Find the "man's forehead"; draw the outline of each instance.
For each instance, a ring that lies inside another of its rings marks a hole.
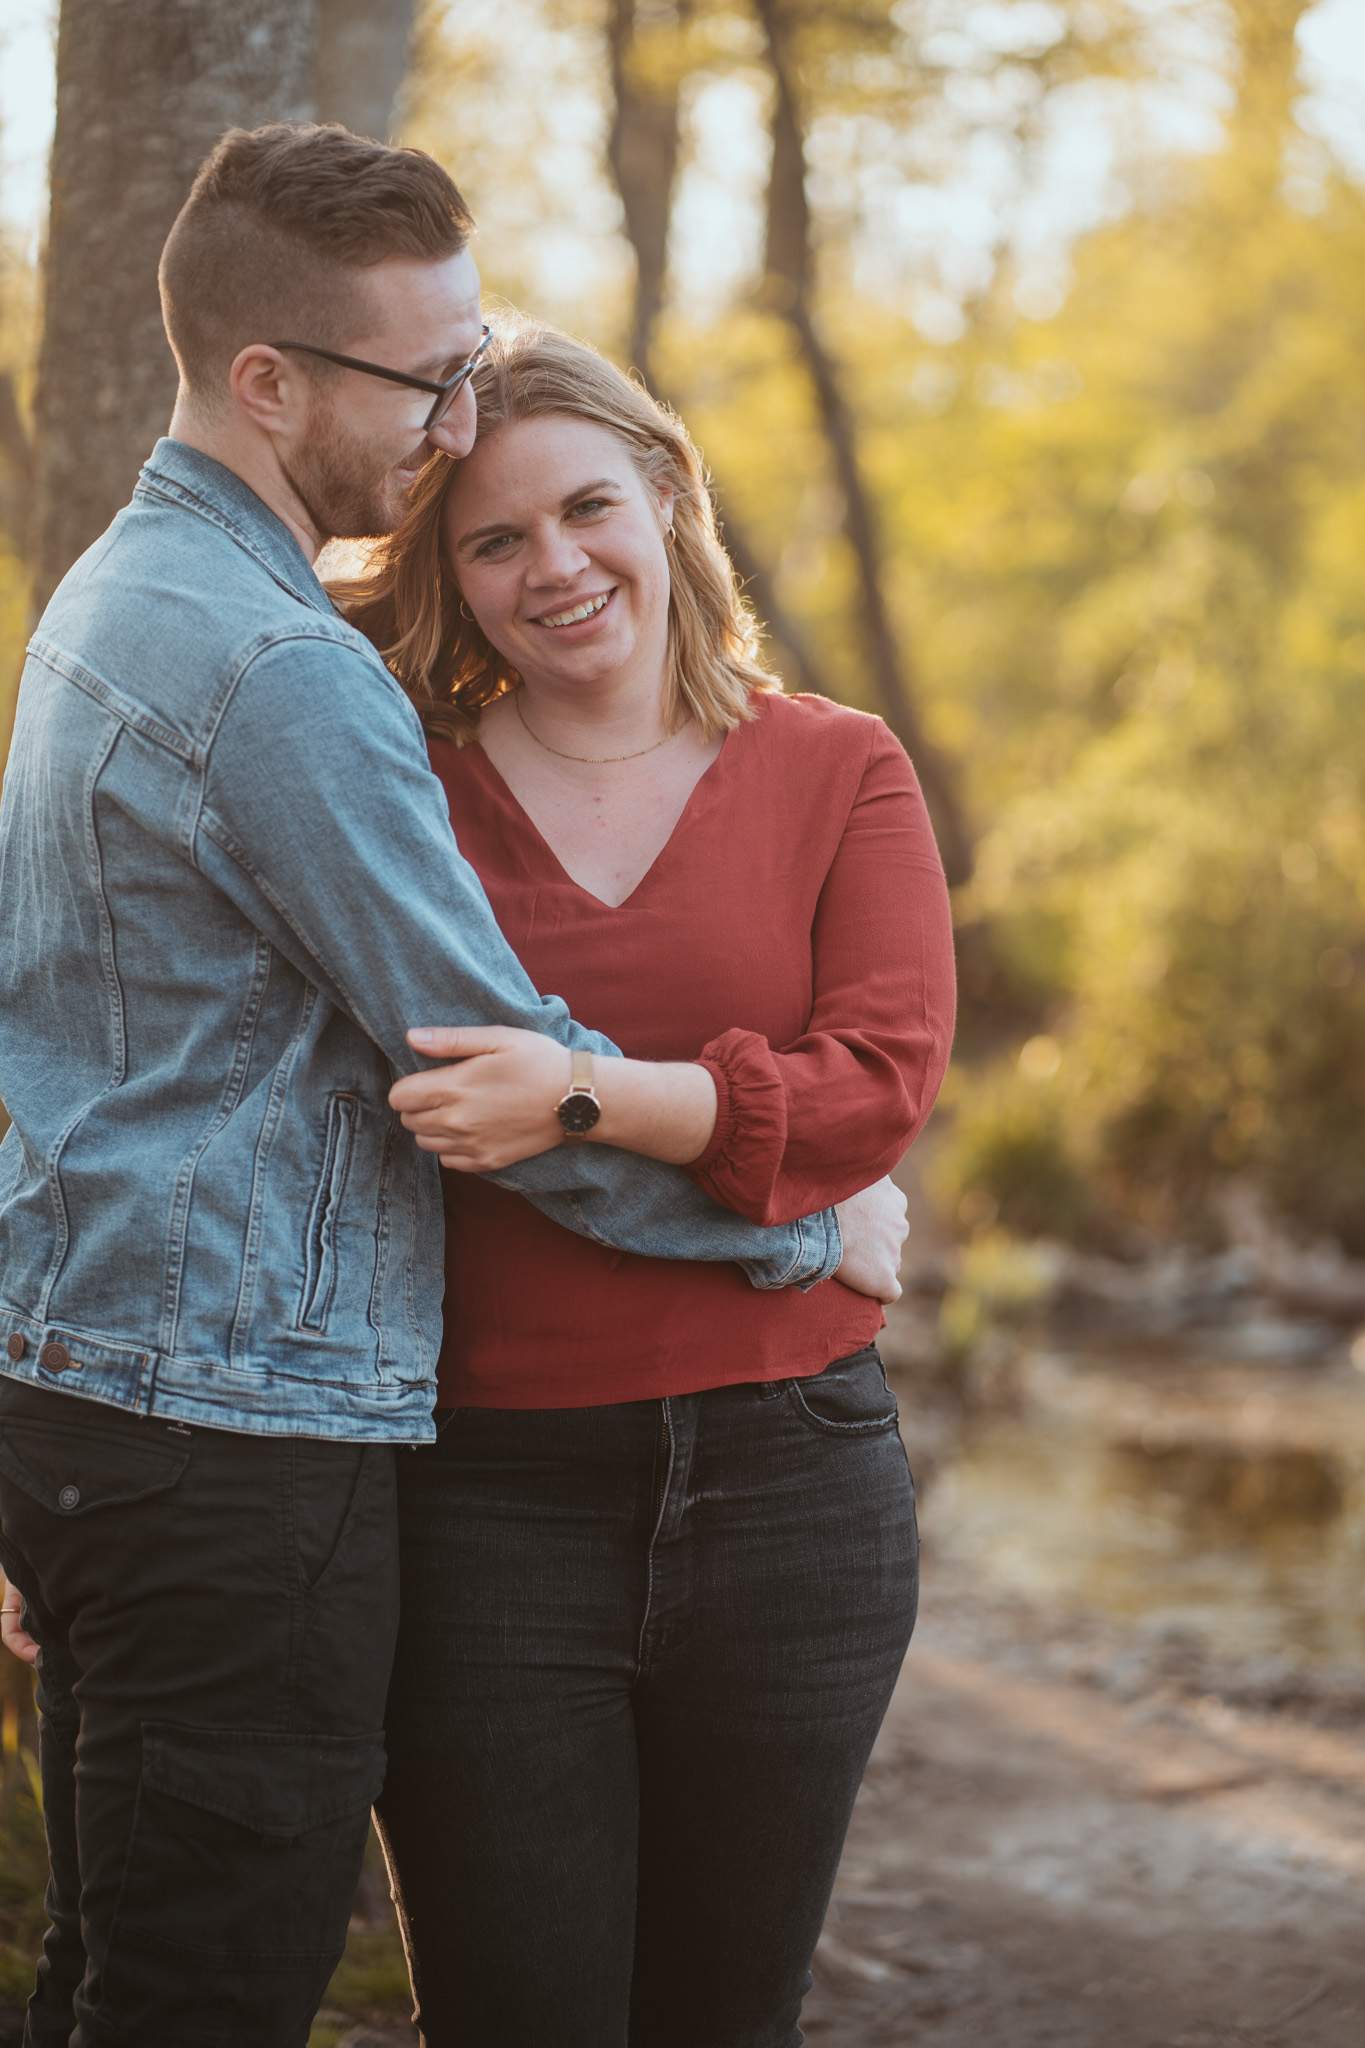
[[[404,258],[392,259],[371,268],[365,279],[365,335],[356,337],[348,352],[365,354],[370,347],[401,348],[405,362],[439,361],[471,350],[477,343],[481,329],[480,278],[473,256],[466,250],[453,257],[430,262]]]

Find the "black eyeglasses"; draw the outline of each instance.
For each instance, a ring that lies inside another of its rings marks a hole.
[[[423,424],[422,432],[428,432],[442,420],[493,339],[492,329],[484,323],[479,343],[468,359],[446,380],[439,383],[313,345],[290,341],[278,341],[269,345],[279,349],[309,353],[337,365],[403,385],[438,394]]]

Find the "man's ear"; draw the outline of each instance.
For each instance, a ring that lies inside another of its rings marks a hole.
[[[272,433],[293,425],[307,400],[306,371],[278,350],[260,342],[243,348],[230,365],[228,383],[234,406],[259,428]]]

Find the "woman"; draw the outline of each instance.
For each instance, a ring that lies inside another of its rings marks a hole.
[[[881,1307],[839,1284],[761,1294],[734,1268],[631,1258],[572,1235],[484,1179],[447,1173],[448,1305],[437,1444],[402,1461],[403,1607],[382,1815],[426,2042],[495,2048],[785,2048],[801,2039],[797,2018],[854,1797],[913,1627],[918,1573],[913,1493],[875,1340]],[[952,953],[943,875],[910,764],[881,721],[813,697],[786,698],[758,660],[755,632],[719,543],[699,457],[679,423],[595,353],[550,330],[524,326],[498,336],[476,376],[480,436],[469,458],[425,473],[406,521],[349,605],[423,706],[460,842],[530,973],[637,1058],[693,1062],[691,1173],[719,1201],[760,1221],[797,1217],[844,1198],[889,1171],[930,1112],[951,1039]],[[404,1115],[420,1142],[463,1165],[488,1164],[509,1124],[530,1131],[552,1091],[538,1062],[564,1053],[505,1033],[495,1055],[471,1063],[463,1097]],[[480,1070],[501,1059],[498,1113],[480,1109]],[[525,1118],[508,1114],[525,1054]]]

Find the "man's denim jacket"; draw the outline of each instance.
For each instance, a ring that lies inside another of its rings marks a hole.
[[[0,1092],[13,1122],[0,1150],[0,1372],[167,1419],[254,1432],[414,1442],[430,1436],[443,1281],[440,1170],[386,1106],[392,1076],[425,1065],[404,1040],[415,1023],[522,1025],[603,1054],[617,1049],[537,993],[501,934],[476,875],[459,853],[414,710],[367,642],[337,615],[288,530],[232,472],[183,444],[160,441],[127,507],[58,588],[29,649],[0,816]],[[756,1286],[808,1285],[832,1272],[842,1254],[833,1213],[766,1230],[712,1205],[681,1171],[599,1145],[564,1145],[495,1176],[570,1229],[633,1252],[740,1263]]]

